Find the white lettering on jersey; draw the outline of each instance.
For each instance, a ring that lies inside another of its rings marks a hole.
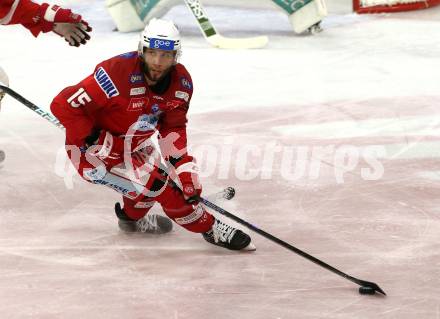
[[[67,102],[74,108],[77,108],[81,106],[82,105],[84,106],[86,103],[91,102],[91,98],[89,96],[85,91],[84,88],[80,88],[79,90],[75,92],[72,96],[68,98]]]
[[[136,88],[131,88],[130,92],[130,96],[136,95],[140,95],[145,94],[146,90],[146,87],[138,87]]]

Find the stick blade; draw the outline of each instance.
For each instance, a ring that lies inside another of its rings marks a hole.
[[[267,36],[261,36],[246,38],[231,38],[216,34],[209,37],[207,37],[207,41],[212,45],[219,48],[226,49],[257,49],[262,48],[266,46],[269,40]]]
[[[375,292],[378,292],[386,296],[386,294],[376,283],[362,280],[360,280],[357,282],[360,286],[367,287],[371,288],[375,290]]]

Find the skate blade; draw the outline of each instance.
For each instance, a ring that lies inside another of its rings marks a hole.
[[[243,251],[256,251],[256,247],[252,242],[250,243],[249,244],[249,245],[242,249],[240,250]]]

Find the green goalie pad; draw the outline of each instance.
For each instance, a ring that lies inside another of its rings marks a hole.
[[[314,0],[272,0],[272,2],[273,2],[282,9],[289,15],[293,14],[295,12],[304,6],[313,1]]]
[[[151,18],[156,17],[160,17],[167,13],[173,6],[185,3],[181,0],[106,0],[106,6],[116,25],[119,32],[129,32],[142,30]],[[315,24],[320,22],[327,14],[327,10],[324,0],[271,0],[271,2],[286,13],[293,28],[296,33],[302,33]],[[203,9],[198,8],[201,4],[194,0],[187,0],[186,3],[196,17],[203,33],[208,37],[216,36],[216,32],[214,28],[207,18],[198,15],[203,14]],[[221,0],[206,0],[208,4],[221,4]]]
[[[293,28],[294,32],[299,33],[306,32],[309,28],[323,20],[324,17],[327,16],[327,10],[325,0],[271,0],[275,4],[288,14],[290,22]]]
[[[150,19],[154,17],[160,17],[167,13],[172,7],[181,2],[178,0],[106,0],[106,6],[119,32],[129,32],[142,30]]]

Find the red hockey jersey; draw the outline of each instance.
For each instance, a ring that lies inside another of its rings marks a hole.
[[[173,140],[173,149],[180,150],[185,149],[187,144],[186,133],[187,113],[193,90],[193,86],[191,78],[184,66],[180,64],[175,65],[166,79],[167,83],[160,88],[148,86],[145,80],[141,61],[136,52],[130,52],[112,58],[97,65],[93,73],[77,84],[66,88],[57,95],[51,105],[51,111],[66,128],[66,144],[84,147],[86,138],[95,130],[104,130],[111,133],[114,137],[123,139],[128,133],[138,146],[157,131],[163,138],[173,131],[178,139]],[[136,145],[131,147],[134,151]]]

